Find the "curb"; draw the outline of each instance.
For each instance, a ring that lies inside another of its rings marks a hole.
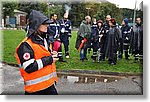
[[[143,76],[143,73],[128,73],[114,72],[109,72],[103,71],[89,70],[57,70],[58,73],[63,74],[64,73],[65,74],[69,73],[68,74],[72,73],[73,74],[86,74],[99,75],[104,75],[117,76]]]
[[[59,70],[58,68],[57,72],[61,74],[86,74],[99,75],[103,75],[118,76],[143,76],[143,73],[129,73],[115,72],[100,71],[96,70]],[[3,62],[1,62],[7,65],[14,66],[15,67],[19,67],[18,64],[9,63]]]

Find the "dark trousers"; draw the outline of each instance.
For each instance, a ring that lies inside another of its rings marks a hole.
[[[62,51],[62,45],[60,45],[60,47],[58,49],[58,53],[59,61],[62,61],[63,60]]]
[[[36,92],[30,93],[25,91],[25,95],[58,95],[57,91],[54,85],[51,86],[43,90]]]
[[[120,42],[119,55],[117,56],[121,59],[122,59],[123,51],[123,44],[124,43]]]
[[[134,62],[138,61],[138,58],[142,64],[143,62],[143,50],[136,50],[133,52],[134,56]]]
[[[96,42],[92,42],[93,55],[90,57],[94,60],[96,60],[98,48],[99,48],[99,42],[98,41]]]
[[[113,63],[116,64],[117,62],[117,54],[115,52],[113,58],[109,58],[108,61],[109,64]]]
[[[99,48],[101,48],[97,51],[100,53],[100,60],[99,58],[100,61],[105,60],[105,51],[106,53],[105,49],[106,51],[105,46],[105,38],[102,43],[101,41],[99,44]]]
[[[125,59],[128,59],[129,55],[128,52],[129,54],[128,49],[129,51],[129,45],[125,45],[122,43],[121,42],[119,52],[119,56],[118,57],[122,59],[123,52],[124,50],[125,55]]]
[[[80,60],[83,60],[87,58],[86,56],[87,54],[87,48],[83,49],[81,49],[80,52]]]
[[[125,58],[126,59],[128,59],[129,55],[128,53],[129,53],[128,49],[129,51],[129,45],[124,45]]]
[[[115,47],[113,50],[113,54],[112,52],[108,58],[108,62],[109,64],[113,63],[116,64],[117,62],[117,51]]]
[[[65,54],[68,53],[69,53],[69,38],[67,33],[63,34],[61,34],[60,39],[62,44],[63,42],[65,50]]]

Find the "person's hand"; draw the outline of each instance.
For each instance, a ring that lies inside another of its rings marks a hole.
[[[57,51],[52,51],[51,54],[53,55],[57,54]]]
[[[55,63],[58,59],[59,61],[58,55],[59,54],[55,51],[52,52],[53,63]]]
[[[83,40],[80,42],[83,43],[85,41]]]

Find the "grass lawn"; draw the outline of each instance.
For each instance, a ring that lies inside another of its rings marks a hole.
[[[107,60],[102,62],[101,64],[97,63],[92,63],[92,61],[90,57],[92,54],[92,50],[91,53],[87,55],[87,56],[89,60],[84,62],[81,62],[79,59],[79,53],[75,48],[76,36],[77,34],[75,30],[72,35],[73,35],[70,41],[70,46],[69,44],[70,52],[70,59],[65,59],[67,62],[65,63],[57,62],[57,69],[63,70],[67,69],[70,70],[68,69],[89,70],[96,70],[112,72],[125,72],[138,73],[142,72],[142,68],[139,62],[137,63],[133,63],[133,58],[131,55],[130,59],[132,59],[128,61],[124,60],[126,59],[118,60],[117,65],[111,66],[108,64]],[[3,50],[3,61],[8,63],[12,63],[16,64],[16,61],[14,56],[15,50],[17,46],[22,40],[25,36],[26,33],[24,31],[18,30],[2,30],[3,34],[4,43]],[[63,49],[63,56],[64,54],[64,47]],[[65,58],[65,56],[63,57]]]

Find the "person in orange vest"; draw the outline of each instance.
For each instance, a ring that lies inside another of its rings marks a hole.
[[[47,32],[48,23],[49,25],[51,22],[47,17],[40,12],[33,9],[29,16],[29,27],[28,31],[27,36],[18,46],[16,49],[16,55],[15,53],[16,59],[20,67],[20,73],[24,80],[24,86],[25,94],[28,95],[56,95],[58,94],[56,89],[55,86],[55,82],[59,81],[58,80],[56,72],[55,62],[58,60],[59,60],[57,56],[57,52],[53,51],[50,50],[48,42],[48,35],[44,32]]]

